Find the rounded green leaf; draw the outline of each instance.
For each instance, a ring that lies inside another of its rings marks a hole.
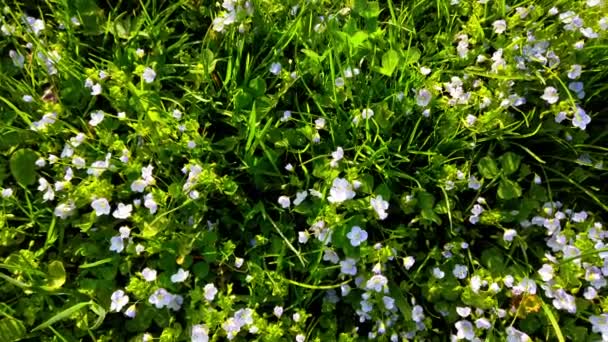
[[[12,154],[10,161],[10,167],[11,173],[17,182],[22,185],[27,186],[33,184],[36,180],[35,163],[38,158],[37,154],[33,150],[29,149],[21,149]]]
[[[479,171],[481,175],[485,178],[491,179],[496,177],[499,173],[498,168],[495,162],[492,158],[486,156],[486,157],[481,158],[477,166]]]

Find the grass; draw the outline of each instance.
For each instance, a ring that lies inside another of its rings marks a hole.
[[[606,289],[606,175],[606,40],[606,1],[390,1],[225,1],[221,3],[200,0],[154,1],[53,0],[27,3],[5,0],[1,19],[0,74],[0,336],[7,341],[109,341],[254,340],[269,341],[448,340],[599,340],[608,336]],[[108,208],[92,204],[106,198]]]

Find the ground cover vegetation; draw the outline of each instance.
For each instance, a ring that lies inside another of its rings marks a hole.
[[[2,1],[0,11],[0,340],[5,341],[352,341],[367,340],[390,341],[608,341],[607,153],[608,149],[608,3],[604,0],[422,0],[400,1],[141,0],[137,1],[82,0]]]

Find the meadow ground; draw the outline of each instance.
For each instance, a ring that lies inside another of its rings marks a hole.
[[[406,1],[268,0],[66,0],[26,1],[0,0],[0,341],[393,341],[608,341],[608,239],[607,220],[608,86],[608,0],[410,0]]]

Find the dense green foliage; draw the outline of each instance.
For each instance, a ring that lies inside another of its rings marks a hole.
[[[608,90],[608,1],[602,0],[533,1],[487,0],[335,1],[205,0],[69,0],[19,1],[3,0],[0,39],[0,341],[213,341],[234,340],[287,341],[429,340],[510,341],[608,341],[608,232],[602,224],[607,212]]]

